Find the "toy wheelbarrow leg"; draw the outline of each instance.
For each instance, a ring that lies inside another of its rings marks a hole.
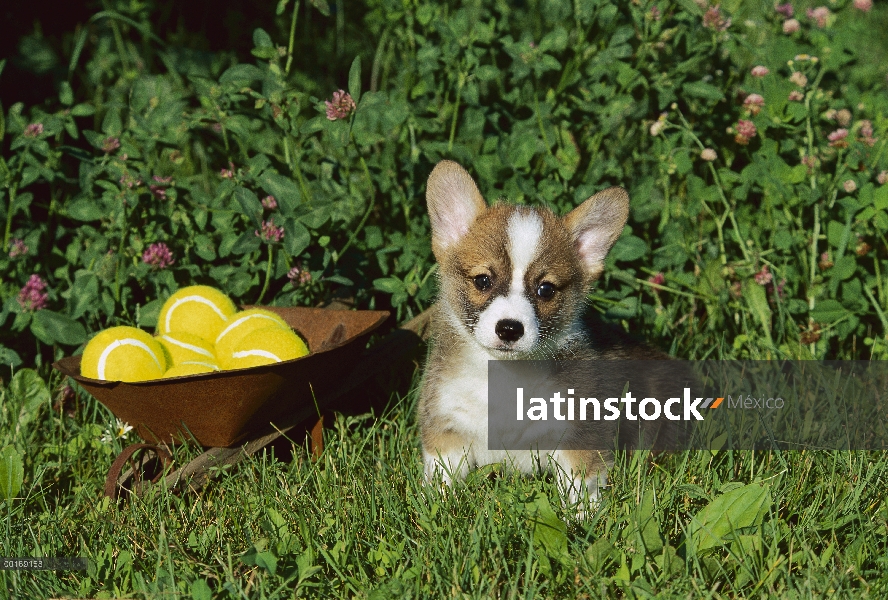
[[[172,456],[167,446],[144,443],[135,443],[125,448],[117,457],[110,468],[107,475],[104,490],[105,496],[116,500],[122,491],[130,492],[141,487],[143,482],[154,483],[173,465]],[[120,473],[127,464],[131,467],[124,473]],[[160,467],[156,466],[159,461]]]
[[[236,464],[294,430],[294,425],[252,440],[243,446],[234,448],[220,447],[210,448],[179,469],[173,470],[174,463],[171,452],[165,445],[138,443],[126,447],[115,460],[107,473],[104,494],[111,499],[117,499],[132,493],[139,497],[149,488],[164,478],[171,491],[199,491],[212,476],[213,472]],[[323,451],[323,415],[312,426],[308,437],[313,458],[318,459]]]
[[[322,455],[324,447],[323,435],[324,419],[322,414],[310,431],[310,446],[312,455],[315,460],[319,458]]]

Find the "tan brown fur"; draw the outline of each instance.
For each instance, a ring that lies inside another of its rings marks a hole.
[[[583,322],[586,296],[591,285],[600,277],[607,252],[619,237],[628,216],[628,194],[620,188],[610,188],[592,197],[562,218],[545,209],[498,204],[488,207],[468,173],[455,162],[442,161],[429,178],[427,194],[432,231],[432,248],[439,265],[440,296],[431,321],[432,343],[423,380],[418,414],[427,478],[438,468],[450,469],[453,478],[461,478],[469,468],[492,459],[486,447],[486,437],[469,433],[466,427],[482,402],[486,404],[487,359],[514,356],[487,350],[474,339],[473,318],[512,285],[508,227],[514,215],[523,215],[541,222],[538,244],[543,250],[532,258],[523,274],[522,288],[533,291],[543,282],[551,283],[556,289],[553,298],[545,299],[527,294],[539,323],[539,341],[533,352],[517,358],[573,359],[644,358],[665,356],[642,346],[611,340],[596,341]],[[585,474],[585,484],[596,491],[613,462],[613,453],[587,450],[558,450],[558,468],[576,477]],[[616,421],[579,423],[571,432],[573,448],[611,448],[617,437]],[[480,275],[488,275],[492,287],[482,291],[472,282]],[[582,382],[583,374],[573,373],[574,382]],[[657,432],[645,432],[646,440]]]

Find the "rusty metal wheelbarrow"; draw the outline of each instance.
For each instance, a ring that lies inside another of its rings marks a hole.
[[[131,424],[144,443],[131,444],[113,462],[106,479],[105,494],[114,499],[125,493],[143,494],[152,484],[162,483],[174,493],[200,490],[223,466],[234,465],[265,447],[298,436],[308,422],[312,455],[319,456],[323,448],[323,412],[351,405],[360,410],[361,400],[349,402],[348,394],[378,374],[405,362],[412,362],[428,331],[429,310],[394,330],[369,350],[363,350],[371,333],[387,319],[389,312],[341,310],[345,305],[337,304],[324,308],[262,307],[280,314],[306,340],[311,351],[307,357],[266,366],[134,383],[100,381],[80,376],[80,356],[64,358],[52,366],[77,382],[122,420]],[[172,461],[172,444],[192,443],[207,448],[202,454],[177,469]]]

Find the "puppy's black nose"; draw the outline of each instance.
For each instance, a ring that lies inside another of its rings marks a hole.
[[[524,329],[522,323],[516,320],[509,319],[505,319],[499,321],[496,325],[495,330],[496,334],[502,341],[509,342],[514,342],[520,339],[524,333]]]

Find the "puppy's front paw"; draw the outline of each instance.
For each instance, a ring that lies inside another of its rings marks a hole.
[[[575,514],[578,521],[586,521],[594,514],[601,500],[603,489],[606,485],[606,474],[583,477],[559,477],[559,484],[563,505],[567,511]]]
[[[595,511],[600,501],[603,490],[607,483],[607,474],[610,464],[599,456],[588,452],[570,451],[566,450],[553,452],[549,457],[549,469],[555,472],[564,507],[569,512],[576,514],[578,520],[587,520]]]
[[[452,489],[454,481],[464,480],[469,470],[467,457],[462,453],[451,453],[443,454],[439,452],[434,454],[424,451],[423,461],[424,465],[424,475],[423,482],[425,487],[441,489],[441,490]]]

